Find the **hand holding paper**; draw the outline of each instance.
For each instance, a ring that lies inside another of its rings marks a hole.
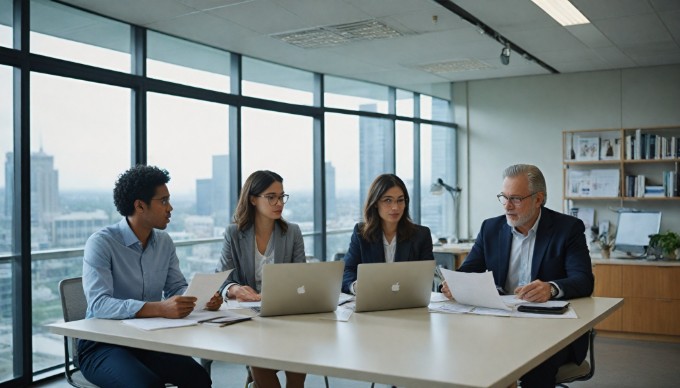
[[[196,273],[190,283],[184,295],[189,296],[193,296],[197,298],[196,305],[196,310],[201,310],[205,308],[207,303],[209,302],[219,288],[225,281],[232,270],[209,274],[203,273]]]
[[[453,296],[458,303],[469,305],[510,311],[513,310],[503,302],[496,288],[493,278],[492,272],[476,273],[466,273],[453,271],[441,268],[441,271],[445,278],[447,285]]]

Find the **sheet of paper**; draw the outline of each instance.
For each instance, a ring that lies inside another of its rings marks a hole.
[[[340,306],[334,311],[329,313],[325,313],[317,314],[319,317],[319,319],[328,320],[332,320],[336,321],[347,322],[350,318],[353,312],[353,309],[344,307],[345,306]]]
[[[445,302],[449,300],[443,293],[433,292],[431,294],[430,303],[443,302]]]
[[[349,302],[353,301],[355,298],[355,296],[350,294],[341,293],[339,296],[339,300],[338,305],[342,305]]]
[[[128,325],[141,329],[146,330],[154,330],[187,326],[197,325],[199,323],[195,320],[189,319],[179,319],[157,318],[136,318],[132,319],[123,320],[122,323]]]
[[[230,312],[217,310],[218,311],[200,310],[195,310],[184,319],[190,319],[198,322],[202,322],[212,320],[221,317],[223,317],[229,314]]]
[[[260,308],[261,306],[261,301],[257,301],[253,302],[237,302],[240,308]]]
[[[428,306],[430,312],[435,313],[471,314],[504,317],[521,318],[558,319],[573,319],[577,318],[577,315],[573,308],[569,308],[569,310],[563,314],[540,314],[520,312],[514,308],[510,311],[505,310],[471,306],[458,303],[454,301],[449,301],[432,304]]]
[[[218,290],[231,272],[232,270],[215,273],[196,273],[192,279],[184,295],[189,296],[193,296],[197,298],[196,306],[195,310],[203,310],[206,304]]]
[[[476,273],[468,273],[452,271],[442,268],[441,270],[444,276],[453,296],[458,303],[479,307],[483,307],[510,311],[512,309],[505,304],[498,293],[494,281],[492,272]]]

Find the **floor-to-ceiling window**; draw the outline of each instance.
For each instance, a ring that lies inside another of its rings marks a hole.
[[[298,224],[304,234],[305,252],[308,256],[314,256],[314,240],[310,234],[314,231],[314,196],[312,130],[312,118],[308,117],[244,108],[242,114],[242,176],[244,181],[252,172],[259,170],[270,170],[282,175],[284,190],[290,197],[284,207],[283,217],[289,221]]]
[[[231,55],[227,52],[152,31],[147,31],[147,49],[146,70],[148,77],[206,89],[227,92],[231,91],[230,83],[231,77]]]
[[[13,47],[13,0],[0,0],[0,46],[11,48]]]
[[[455,232],[454,223],[458,216],[454,212],[453,198],[447,190],[439,191],[436,196],[431,190],[432,184],[440,180],[452,187],[456,187],[455,160],[455,131],[448,127],[426,124],[422,124],[420,128],[420,157],[421,179],[421,222],[430,228],[433,235],[438,238],[452,239]],[[421,96],[420,103],[421,117],[441,121],[447,121],[450,116],[449,111],[449,102],[427,96]]]
[[[32,0],[30,8],[31,12],[31,51],[38,54],[113,70],[124,72],[130,72],[131,66],[131,51],[130,26],[119,22],[104,18],[47,0]]]
[[[169,170],[173,218],[167,230],[176,242],[181,267],[188,279],[196,272],[212,272],[219,258],[223,231],[229,221],[242,181],[255,169],[268,169],[281,173],[289,198],[284,216],[302,227],[307,255],[326,261],[347,250],[352,227],[361,220],[363,202],[372,179],[382,173],[396,173],[404,180],[411,195],[411,212],[436,235],[451,234],[453,210],[449,196],[432,196],[429,185],[438,178],[455,185],[455,126],[449,121],[449,101],[387,86],[304,71],[232,53],[101,17],[54,2],[42,0],[20,2],[30,10],[30,52],[14,47],[13,0],[0,0],[0,147],[5,163],[0,181],[0,296],[6,296],[0,308],[0,382],[14,379],[21,373],[54,373],[63,360],[62,338],[48,334],[44,325],[61,319],[57,288],[59,279],[81,275],[83,244],[92,232],[121,218],[112,205],[112,189],[118,175],[135,163],[155,164]],[[17,318],[25,307],[31,313],[18,321],[28,322],[32,348],[17,340]],[[31,219],[18,225],[13,194],[20,192]],[[32,298],[12,308],[13,283]],[[31,354],[29,365],[16,369],[22,350]],[[30,270],[30,281],[22,283],[14,276]],[[27,179],[16,179],[15,170],[26,174]],[[28,152],[20,152],[21,141],[26,141]],[[30,254],[15,248],[29,245]],[[20,96],[31,96],[24,105]],[[20,188],[7,187],[21,181]]]
[[[171,221],[166,230],[175,241],[202,239],[220,236],[230,221],[231,215],[229,206],[232,193],[229,186],[230,179],[228,125],[230,108],[226,105],[154,93],[149,93],[147,99],[147,133],[148,163],[168,170],[171,179],[168,184],[173,208]],[[178,248],[181,268],[188,279],[196,272],[212,272],[216,267],[221,247],[219,242],[205,245]]]
[[[0,155],[2,155],[3,167],[0,171],[0,301],[0,351],[0,383],[14,376],[13,365],[13,316],[15,312],[12,308],[13,297],[12,293],[13,283],[11,261],[7,259],[14,253],[12,233],[14,205],[13,196],[14,163],[13,146],[13,96],[12,67],[0,66]]]
[[[82,255],[47,255],[42,252],[66,248],[81,247],[92,233],[117,220],[118,216],[112,202],[112,189],[118,175],[129,167],[130,133],[130,91],[126,89],[37,73],[31,73],[31,129],[30,182],[32,274],[33,360],[34,370],[40,370],[63,362],[63,343],[60,337],[48,334],[45,324],[59,321],[62,317],[57,285],[61,279],[80,275],[82,271]]]

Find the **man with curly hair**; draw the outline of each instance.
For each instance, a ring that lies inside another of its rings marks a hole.
[[[87,301],[86,318],[121,319],[153,317],[182,318],[191,313],[195,306],[196,298],[183,295],[188,285],[179,267],[179,263],[174,244],[168,234],[162,231],[170,221],[172,208],[167,184],[171,178],[166,170],[151,166],[137,165],[119,176],[113,191],[116,208],[123,217],[121,221],[94,233],[88,240],[85,247],[83,265],[83,285]],[[208,373],[191,357],[157,352],[79,339],[78,346],[80,367],[83,374],[89,381],[101,387],[164,387],[167,382],[182,387],[210,387],[212,382]],[[205,307],[210,310],[217,310],[223,301],[219,295],[215,295]]]

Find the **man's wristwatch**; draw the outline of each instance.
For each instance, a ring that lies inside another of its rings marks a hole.
[[[550,287],[550,298],[552,299],[556,297],[559,293],[559,291],[555,284],[551,283],[549,283]]]

